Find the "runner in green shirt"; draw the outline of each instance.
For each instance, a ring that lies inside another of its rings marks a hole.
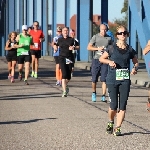
[[[30,45],[32,45],[33,41],[32,43],[32,38],[31,36],[27,34],[27,25],[23,25],[22,28],[22,33],[21,33],[17,36],[16,41],[18,42],[17,49],[18,63],[19,77],[18,77],[20,80],[21,82],[22,78],[22,72],[24,64],[25,61],[25,77],[24,81],[26,85],[30,85],[29,84],[27,80],[29,75],[30,66],[31,58],[30,49]]]

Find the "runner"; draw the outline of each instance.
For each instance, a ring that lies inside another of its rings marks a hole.
[[[33,39],[34,47],[32,46],[30,46],[30,50],[32,58],[32,70],[31,77],[38,78],[38,70],[39,62],[39,58],[41,58],[41,43],[45,40],[44,35],[42,31],[43,30],[38,29],[39,27],[39,23],[38,21],[34,21],[33,26],[33,31],[32,29],[29,33],[32,37]]]
[[[102,23],[105,24],[107,26],[107,30],[106,34],[111,37],[112,41],[114,42],[115,39],[113,34],[112,31],[109,30],[109,27],[107,23],[106,22]]]
[[[149,53],[150,49],[150,39],[147,44],[143,50],[143,55],[147,55],[145,54]],[[148,96],[147,109],[150,113],[150,91],[149,89]]]
[[[109,109],[108,113],[109,117],[109,121],[107,125],[106,131],[108,134],[112,134],[112,133],[117,136],[121,135],[121,126],[125,116],[127,101],[129,96],[131,80],[130,82],[130,60],[131,58],[134,65],[134,66],[131,72],[134,76],[137,72],[138,66],[138,61],[137,59],[135,50],[130,46],[126,43],[127,38],[129,35],[128,31],[127,31],[126,27],[122,26],[119,26],[116,31],[117,43],[113,43],[115,44],[109,46],[104,53],[100,58],[100,62],[104,63],[109,65],[108,72],[106,80],[107,85],[109,94],[111,100]],[[114,118],[117,114],[117,119],[116,126],[113,133],[113,130]],[[119,101],[118,98],[118,94],[119,96]]]
[[[78,41],[75,37],[75,30],[71,29],[70,32],[70,38],[71,36],[74,40],[74,46],[77,48],[74,50],[72,50],[73,55],[74,57],[73,56],[74,59],[72,65],[72,71],[71,75],[73,78],[74,67],[75,61],[77,54],[77,50],[79,50],[79,42]]]
[[[27,25],[23,25],[22,28],[22,33],[21,33],[17,36],[16,40],[18,43],[19,44],[14,46],[17,47],[18,64],[19,73],[19,77],[18,77],[21,82],[22,78],[22,72],[24,64],[25,61],[25,77],[24,81],[26,85],[29,85],[28,81],[27,81],[29,73],[31,58],[30,50],[30,46],[32,43],[32,38],[31,36],[27,34]]]
[[[60,51],[59,46],[57,50],[54,49],[54,53],[53,54],[56,64],[56,81],[57,79],[56,84],[56,85],[60,85],[61,87],[62,83],[62,74],[59,64],[59,55]],[[56,44],[58,42],[58,38],[62,37],[62,29],[59,25],[57,28],[57,32],[56,35],[57,33],[56,37],[53,38],[53,41],[51,45],[53,47],[55,42]]]
[[[74,44],[74,39],[68,36],[68,28],[66,27],[65,26],[62,30],[62,37],[58,39],[58,42],[56,43],[54,43],[54,50],[57,51],[58,49],[58,45],[60,49],[59,60],[59,62],[60,68],[62,72],[62,84],[63,92],[62,97],[67,97],[67,95],[69,91],[68,82],[69,82],[71,78],[72,64],[70,63],[73,63],[73,57],[72,50],[74,50],[75,49]]]
[[[100,79],[102,83],[102,95],[101,100],[102,102],[106,102],[105,96],[106,94],[106,78],[108,69],[108,65],[99,62],[99,59],[102,54],[107,46],[112,43],[111,38],[111,37],[106,34],[107,30],[107,26],[103,24],[101,24],[100,27],[100,33],[97,34],[93,36],[88,45],[87,49],[93,51],[95,51],[95,55],[92,61],[91,69],[92,77],[92,91],[93,89],[92,97],[92,101],[95,102],[96,102],[96,85],[98,81],[98,77],[99,77],[101,71],[101,75]]]
[[[17,33],[15,32],[11,32],[8,37],[8,41],[6,43],[5,50],[9,51],[8,52],[6,57],[8,64],[8,73],[9,71],[8,79],[12,80],[11,81],[11,83],[14,83],[14,78],[15,70],[17,59],[17,50],[14,45],[15,43],[16,45],[16,41]]]
[[[27,33],[29,34],[32,29],[32,27],[28,27],[28,29]]]

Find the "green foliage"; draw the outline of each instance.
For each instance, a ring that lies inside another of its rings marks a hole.
[[[114,20],[114,23],[119,25],[123,25],[127,27],[128,25],[128,0],[124,0],[124,4],[122,10],[121,8],[121,13],[124,13],[125,15],[123,18],[117,19]]]
[[[98,32],[99,34],[99,26],[93,23],[93,35],[97,34]]]
[[[128,0],[124,0],[124,4],[122,9],[121,12],[122,13],[127,13],[128,11]]]

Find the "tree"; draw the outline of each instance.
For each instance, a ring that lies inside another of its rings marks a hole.
[[[127,28],[128,24],[128,0],[124,0],[123,8],[121,9],[121,13],[125,13],[125,16],[124,17],[120,19],[116,19],[115,22],[116,24],[121,25],[119,24],[126,26]]]
[[[97,34],[99,31],[99,26],[97,24],[93,23],[93,35]]]
[[[121,13],[125,13],[125,16],[122,18],[118,18],[120,19],[115,18],[114,23],[113,25],[109,25],[110,30],[111,30],[114,34],[116,30],[116,26],[120,25],[124,25],[126,28],[128,25],[128,0],[124,0],[123,8],[121,9]]]

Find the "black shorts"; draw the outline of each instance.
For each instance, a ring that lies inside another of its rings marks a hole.
[[[70,64],[66,64],[66,59],[61,57],[59,57],[59,62],[60,68],[62,72],[62,79],[66,79],[70,80],[71,78],[72,66],[71,62]]]
[[[19,56],[18,57],[18,64],[24,64],[24,62],[31,62],[31,55],[21,55]]]
[[[35,58],[41,58],[41,50],[30,50],[31,54],[31,55],[35,55]]]
[[[54,56],[54,57],[56,64],[59,64],[59,56]]]
[[[10,52],[12,53],[8,52],[8,55],[7,53],[6,58],[7,62],[17,61],[17,52]]]

